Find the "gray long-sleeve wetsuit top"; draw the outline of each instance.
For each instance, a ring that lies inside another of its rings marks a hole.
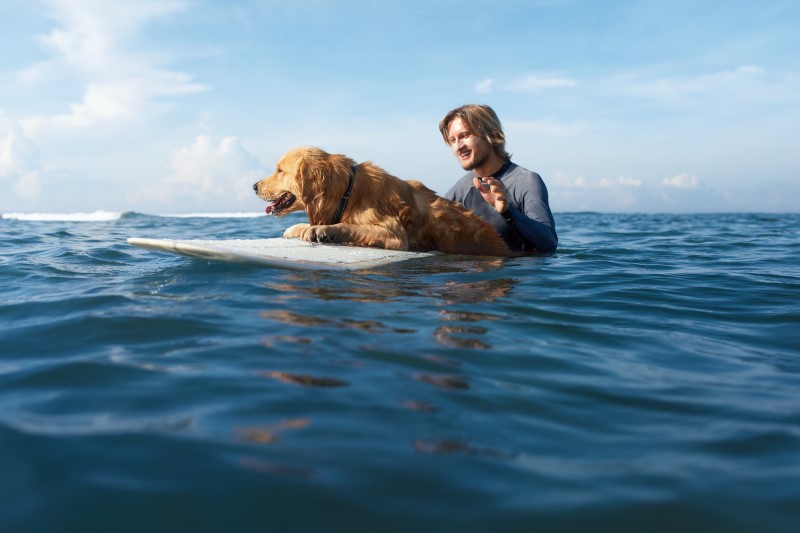
[[[507,211],[502,215],[492,206],[485,201],[473,184],[474,172],[469,172],[458,181],[443,197],[462,203],[465,207],[493,225],[512,251],[533,251],[543,253],[554,253],[558,242],[554,219],[549,206],[547,189],[541,176],[509,161],[492,177],[501,181],[505,187],[508,201]]]

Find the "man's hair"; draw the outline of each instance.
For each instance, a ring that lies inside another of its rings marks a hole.
[[[451,124],[455,119],[460,118],[468,129],[474,134],[482,136],[492,145],[497,155],[502,159],[510,159],[511,155],[505,150],[505,138],[500,120],[494,110],[487,105],[469,104],[451,110],[438,125],[445,143],[449,145],[448,136],[448,131]]]

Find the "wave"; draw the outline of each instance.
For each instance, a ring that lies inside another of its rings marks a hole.
[[[106,211],[100,210],[92,212],[58,213],[4,213],[0,215],[0,219],[33,222],[99,222],[116,221],[122,219],[134,217],[179,218],[255,218],[265,216],[264,212],[241,212],[207,213],[163,214],[152,215],[132,211],[128,212]]]
[[[64,221],[71,222],[96,222],[113,221],[121,219],[127,214],[123,212],[105,211],[96,211],[92,212],[60,213],[3,213],[0,217],[5,220],[44,222]]]

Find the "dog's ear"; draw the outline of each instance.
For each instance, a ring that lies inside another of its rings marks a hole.
[[[323,153],[309,153],[304,156],[297,167],[297,175],[302,200],[306,207],[310,225],[320,225],[329,224],[332,217],[337,208],[349,180],[350,166],[347,165],[344,157]]]
[[[310,225],[316,225],[325,224],[323,217],[324,206],[328,180],[326,176],[326,163],[323,156],[319,154],[305,154],[301,160],[297,168],[297,178],[302,200],[306,208]]]

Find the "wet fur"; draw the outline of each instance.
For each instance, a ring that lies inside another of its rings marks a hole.
[[[398,179],[370,162],[358,164],[344,155],[330,154],[318,148],[304,147],[289,151],[279,160],[275,172],[254,185],[255,192],[265,201],[274,202],[287,192],[295,196],[294,204],[273,213],[278,216],[301,210],[308,214],[309,224],[297,224],[285,230],[284,237],[314,242],[332,242],[397,250],[436,251],[455,254],[502,256],[514,255],[493,227],[460,204],[440,197],[418,181]],[[352,194],[339,224],[330,224],[348,185],[349,177],[355,165],[355,178]]]

